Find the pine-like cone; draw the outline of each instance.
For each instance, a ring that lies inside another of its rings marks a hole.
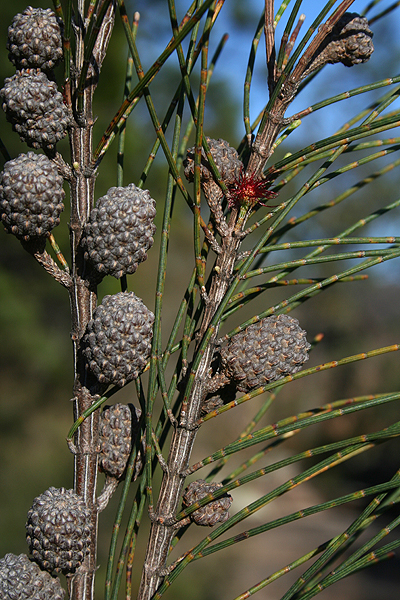
[[[38,68],[47,71],[51,70],[55,65],[59,63],[63,56],[61,32],[60,27],[54,12],[50,9],[34,8],[28,6],[22,14],[20,13],[14,16],[11,26],[8,29],[8,35],[7,48],[9,51],[9,60],[14,64],[17,69]]]
[[[41,570],[37,564],[33,562],[24,554],[16,555],[10,553],[0,560],[0,596],[1,600],[63,600],[66,591],[61,587],[59,579],[53,577],[47,572]]]
[[[372,41],[373,33],[369,28],[368,21],[365,17],[362,17],[356,13],[352,13],[346,12],[338,21],[317,51],[310,65],[304,73],[303,78],[319,68],[327,64],[334,64],[340,62],[348,67],[368,61],[374,50]]]
[[[60,215],[64,208],[63,200],[64,194],[62,177],[58,175],[56,167],[45,155],[38,155],[31,152],[21,154],[16,158],[5,163],[3,171],[0,175],[0,216],[5,229],[23,241],[28,241],[32,238],[46,237],[60,222]]]
[[[340,62],[348,67],[368,61],[374,50],[372,41],[373,33],[369,28],[368,19],[355,13],[346,12],[333,28],[328,45],[325,52],[329,62],[333,63]]]
[[[238,181],[242,172],[243,165],[239,158],[236,150],[228,144],[228,142],[222,139],[217,140],[207,137],[206,139],[209,145],[211,154],[220,174],[221,178],[226,185],[231,185]],[[184,161],[184,173],[189,182],[194,180],[194,167],[195,147],[187,149],[187,155]],[[208,159],[202,147],[201,160],[201,181],[205,182],[213,178],[211,170],[209,170],[209,166]]]
[[[244,392],[277,380],[287,375],[296,373],[308,359],[307,351],[311,347],[306,338],[306,332],[301,329],[297,320],[287,315],[273,315],[251,325],[231,338],[226,346],[222,347],[220,351],[221,361],[221,371],[227,375],[230,379],[235,381],[239,391]]]
[[[121,292],[111,296],[105,296],[101,304],[96,309],[92,319],[88,324],[86,333],[83,339],[83,352],[86,358],[88,367],[101,384],[122,386],[136,378],[144,369],[151,350],[152,330],[154,315],[133,292]]]
[[[72,573],[82,564],[90,542],[90,512],[82,498],[72,490],[50,487],[47,491],[34,499],[33,504],[28,513],[26,526],[27,534],[27,541],[34,560],[38,563],[41,568],[50,572]]]
[[[114,187],[108,190],[107,194],[98,200],[96,207],[92,211],[85,229],[85,236],[82,242],[86,249],[85,257],[90,260],[97,272],[103,275],[111,275],[118,278],[135,272],[139,263],[147,259],[147,250],[155,243],[153,238],[156,228],[153,222],[156,213],[155,204],[148,191],[139,189],[133,183],[125,187]]]
[[[213,527],[218,522],[224,523],[229,517],[229,509],[233,499],[228,493],[204,506],[191,513],[190,517],[197,525]],[[201,479],[190,483],[184,492],[182,499],[182,507],[186,508],[210,494],[223,487],[222,483],[208,483]]]
[[[118,403],[109,407],[105,407],[101,415],[99,440],[100,444],[99,465],[99,469],[108,476],[119,480],[123,478],[127,463],[129,458],[139,430],[139,422],[141,411],[135,408],[132,404],[126,405]]]
[[[15,72],[14,76],[5,79],[4,86],[0,91],[0,96],[7,120],[11,123],[13,128],[28,145],[35,148],[44,148],[51,151],[59,140],[65,137],[70,121],[68,110],[64,104],[62,95],[57,89],[56,84],[48,79],[45,73],[39,70],[28,69]]]

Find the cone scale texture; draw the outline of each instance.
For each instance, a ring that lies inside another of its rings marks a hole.
[[[229,508],[232,502],[232,497],[228,494],[215,500],[191,513],[190,517],[197,525],[213,527],[217,522],[224,523],[229,517]],[[205,497],[207,495],[214,492],[223,487],[221,483],[208,483],[204,480],[199,479],[190,483],[183,494],[182,503],[184,509]]]
[[[3,171],[0,175],[0,214],[1,220],[7,232],[11,233],[21,240],[28,241],[32,238],[45,237],[60,223],[60,215],[64,208],[63,202],[64,198],[63,181],[52,162],[44,155],[38,155],[32,152],[26,154],[20,154],[17,158],[6,163]]]
[[[61,32],[57,19],[52,9],[33,8],[29,5],[22,14],[18,13],[13,19],[12,23],[8,29],[7,49],[9,50],[9,60],[14,64],[17,69],[30,68],[38,68],[44,70],[50,70],[60,62],[63,56]]]
[[[15,555],[10,553],[0,560],[0,596],[1,600],[63,600],[65,595],[65,591],[61,586],[59,579],[52,577],[47,571],[42,571],[36,563],[31,561],[25,554]]]
[[[281,378],[287,375],[296,373],[308,358],[307,350],[311,347],[306,338],[306,332],[301,329],[297,320],[287,315],[276,315],[259,320],[259,322],[249,326],[243,331],[233,336],[225,347],[221,348],[221,370],[227,377],[235,382],[239,391],[245,392]]]
[[[138,377],[145,367],[151,351],[152,330],[154,315],[133,292],[121,292],[114,295],[104,297],[102,303],[96,308],[92,320],[88,323],[87,330],[83,339],[83,351],[89,369],[96,377],[101,384],[122,386]]]
[[[132,404],[128,405],[118,403],[110,407],[105,407],[101,415],[99,441],[100,445],[99,462],[99,469],[108,476],[117,479],[122,479],[139,429],[140,410],[135,408]]]
[[[26,527],[27,535],[27,542],[34,559],[42,569],[52,572],[72,573],[82,564],[90,542],[90,512],[82,498],[72,490],[50,487],[47,491],[36,498],[28,512]]]
[[[227,186],[233,184],[239,179],[243,169],[243,165],[239,158],[236,150],[228,144],[228,142],[222,139],[217,140],[207,137],[206,139],[209,145],[210,152],[222,179]],[[194,167],[195,147],[187,149],[187,155],[184,164],[184,173],[189,182],[194,180]],[[207,156],[202,147],[201,156],[201,181],[204,182],[213,179],[212,173],[209,167]]]
[[[147,250],[155,243],[153,238],[156,228],[153,222],[156,213],[155,204],[148,191],[139,189],[133,183],[125,187],[114,187],[108,190],[107,194],[98,200],[96,207],[91,212],[90,217],[85,229],[85,235],[82,243],[86,250],[85,256],[92,264],[100,275],[111,275],[118,278],[135,272],[139,263],[147,259]]]
[[[32,69],[16,71],[14,76],[5,79],[4,86],[0,91],[0,96],[7,120],[12,124],[13,130],[19,134],[22,141],[26,142],[31,148],[44,148],[48,150],[53,150],[58,141],[65,137],[70,121],[68,110],[63,102],[63,98],[55,83],[49,80],[43,71]]]

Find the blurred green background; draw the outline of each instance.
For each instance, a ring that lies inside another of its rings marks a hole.
[[[72,420],[72,361],[68,297],[65,290],[52,281],[12,236],[0,232],[0,554],[26,552],[24,522],[33,498],[51,486],[72,487],[72,458],[64,441]],[[321,331],[325,337],[310,359],[310,365],[399,342],[400,325],[398,315],[399,261],[391,261],[386,267],[372,270],[368,281],[337,285],[294,311],[310,340]],[[334,523],[341,527],[353,514],[350,507],[324,521],[304,524],[293,537],[280,530],[270,537],[239,545],[223,555],[218,562],[211,557],[184,572],[180,584],[166,597],[211,600],[232,597],[272,571],[274,561],[290,561],[278,551],[292,549],[295,557],[299,544],[324,542]],[[227,2],[212,42],[211,53],[226,30],[230,36],[208,93],[205,132],[212,137],[223,137],[236,147],[243,134],[241,100],[245,69],[251,40],[263,3],[255,0],[248,2]],[[332,370],[298,382],[283,392],[267,417],[268,422],[344,397],[397,390],[400,382],[398,355],[394,353],[359,364]],[[291,113],[316,101],[363,83],[390,76],[399,71],[398,16],[374,26],[376,51],[368,64],[358,68],[330,67],[291,107]],[[294,497],[303,507],[353,489],[389,478],[398,466],[399,442],[393,442],[349,462]],[[338,234],[347,218],[350,222],[397,198],[399,175],[395,172],[360,191],[353,200],[295,230],[296,237],[319,237]],[[181,197],[177,197],[171,242],[163,321],[164,337],[187,283],[193,264],[191,214]],[[117,110],[122,96],[127,51],[121,26],[118,19],[95,99],[95,144]],[[383,412],[369,411],[345,420],[339,419],[294,437],[283,453],[383,427],[394,419],[398,405],[392,404]],[[141,13],[137,45],[145,68],[151,65],[171,36],[165,0],[127,2],[130,15],[134,9]],[[321,598],[335,598],[338,593],[350,600],[385,600],[396,596],[400,569],[390,562],[323,593]],[[370,93],[367,101],[362,97],[310,116],[277,154],[295,150],[334,131],[349,116],[377,96]],[[155,137],[145,106],[142,101],[129,120],[125,164],[125,184],[138,181]],[[193,461],[198,459],[215,450],[239,432],[238,419],[248,420],[256,409],[248,406],[209,423],[207,431],[201,432]],[[129,286],[151,309],[154,305],[155,278],[160,230],[160,226],[148,260],[129,281]],[[150,87],[159,115],[163,115],[179,80],[176,56],[171,57]],[[329,189],[317,189],[306,197],[295,214],[325,202],[378,167],[370,166],[332,182]],[[14,73],[13,65],[6,60],[7,27],[15,13],[23,11],[27,4],[19,0],[1,5],[0,43],[3,59],[0,63],[0,81]],[[116,183],[116,146],[114,142],[102,164],[96,184],[97,199]],[[160,155],[146,184],[159,207],[157,221],[159,226],[167,172]],[[263,45],[259,52],[252,97],[252,117],[256,116],[266,99]],[[99,565],[105,565],[116,498],[100,519]],[[27,150],[0,111],[0,134],[12,158]],[[228,330],[288,294],[287,290],[276,290],[228,323]],[[397,235],[399,230],[399,214],[392,214],[369,229],[370,235]],[[68,210],[55,234],[58,243],[68,258]],[[281,587],[267,588],[257,596],[263,600],[276,598],[287,585],[285,577]],[[117,280],[104,280],[99,289],[99,296],[120,291]],[[115,397],[115,401],[137,401],[130,387]],[[304,2],[304,13],[313,17],[319,2]],[[247,557],[265,555],[265,560],[250,559],[251,567],[241,566],[241,552]],[[284,514],[295,509],[284,499],[280,508]],[[98,599],[102,597],[103,568],[98,577]],[[68,158],[68,145],[65,139],[57,149]],[[329,270],[312,268],[312,276],[325,275]],[[250,497],[235,495],[235,508]],[[206,588],[200,582],[213,579],[213,585]],[[46,2],[35,2],[35,6],[48,7]],[[356,1],[351,10],[364,6]],[[178,2],[182,17],[184,3]],[[61,83],[61,70],[56,75]]]

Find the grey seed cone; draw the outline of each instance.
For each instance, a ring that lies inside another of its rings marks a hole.
[[[38,68],[45,71],[50,70],[60,62],[63,56],[62,41],[60,26],[54,13],[51,9],[33,8],[29,5],[22,14],[20,13],[14,16],[12,23],[8,29],[7,49],[9,50],[9,60],[14,64],[17,69]]]
[[[66,591],[61,587],[60,579],[51,576],[48,572],[42,571],[36,563],[31,561],[26,554],[15,555],[10,553],[0,560],[0,596],[1,600],[63,600]]]
[[[227,186],[236,182],[239,178],[243,168],[243,165],[239,158],[236,150],[228,144],[228,142],[222,139],[217,140],[207,137],[207,139],[212,157],[219,171],[221,178]],[[187,149],[187,155],[184,161],[184,173],[189,182],[194,180],[194,167],[195,147]],[[204,182],[213,179],[212,173],[209,168],[208,159],[202,147],[201,164],[201,181]]]
[[[72,573],[81,565],[88,550],[90,539],[90,513],[82,498],[72,490],[50,487],[47,491],[34,499],[32,506],[28,512],[26,527],[28,545],[33,558],[39,565],[43,569],[50,572]]]
[[[83,353],[86,358],[88,368],[96,377],[99,383],[116,385],[120,387],[138,377],[145,367],[151,350],[152,330],[154,315],[133,292],[121,292],[111,296],[105,296],[102,302],[96,309],[92,319],[88,324],[82,343]]]
[[[45,73],[39,70],[29,69],[16,72],[14,76],[5,79],[4,86],[0,91],[0,96],[7,120],[12,124],[13,130],[19,134],[22,141],[34,148],[44,148],[48,150],[54,149],[56,143],[65,137],[70,121],[68,110],[64,104],[62,95],[57,89],[56,84],[48,79]]]
[[[139,189],[133,183],[125,187],[114,187],[108,190],[107,194],[98,200],[96,206],[91,212],[82,243],[86,249],[85,256],[92,264],[100,275],[111,275],[118,278],[135,272],[140,262],[146,260],[148,249],[155,243],[153,238],[156,228],[153,221],[156,214],[155,201],[150,195],[148,191]]]
[[[232,502],[232,498],[228,493],[204,506],[191,513],[190,517],[197,525],[213,527],[217,522],[224,523],[229,517],[229,509]],[[182,506],[185,508],[200,500],[209,494],[223,487],[221,483],[208,483],[201,479],[190,483],[184,492],[182,499]]]
[[[231,338],[226,346],[222,347],[220,351],[221,361],[221,371],[236,383],[238,390],[244,392],[277,380],[287,375],[296,373],[308,359],[307,351],[311,347],[306,338],[306,332],[301,329],[297,320],[287,315],[276,315],[262,319]]]
[[[340,62],[348,67],[368,61],[374,50],[372,40],[373,34],[369,27],[367,18],[361,16],[356,13],[347,12],[339,20],[333,29],[331,35],[331,40],[327,47],[328,62]]]
[[[327,64],[341,63],[348,67],[368,61],[374,51],[374,47],[372,41],[373,33],[370,29],[367,19],[355,13],[346,12],[338,21],[316,52],[310,65],[304,73],[303,78],[318,69]]]
[[[117,479],[122,479],[134,444],[139,430],[139,422],[141,411],[135,408],[132,404],[126,405],[118,403],[112,406],[105,407],[101,415],[99,441],[100,445],[99,462],[99,469],[110,477]]]
[[[1,220],[7,232],[11,233],[21,240],[28,241],[33,238],[45,237],[60,223],[60,215],[64,208],[63,202],[64,198],[63,182],[62,177],[58,175],[56,167],[45,155],[38,155],[31,152],[21,154],[16,158],[5,163],[4,169],[0,175],[0,214]]]

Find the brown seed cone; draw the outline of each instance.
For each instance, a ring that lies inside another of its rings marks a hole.
[[[15,555],[10,553],[0,560],[0,596],[1,600],[63,600],[66,591],[61,587],[60,579],[51,576],[48,572],[42,571],[36,563],[31,561],[25,554]]]
[[[62,42],[60,26],[55,14],[51,9],[33,8],[29,5],[22,14],[20,13],[14,16],[12,23],[8,29],[7,49],[9,50],[9,60],[14,64],[17,69],[28,68],[39,68],[45,71],[49,71],[60,62],[63,56]]]
[[[47,491],[34,499],[32,506],[28,511],[26,527],[28,545],[34,559],[42,569],[51,572],[73,573],[81,565],[88,550],[90,541],[90,512],[83,499],[72,490],[50,487]]]
[[[132,183],[125,187],[111,187],[106,194],[98,200],[96,206],[91,212],[89,220],[86,226],[82,243],[85,248],[85,258],[90,261],[100,275],[111,275],[117,278],[134,273],[140,263],[147,259],[147,252],[153,244],[156,227],[154,223],[156,212],[156,203],[148,191],[138,188]]]
[[[230,185],[234,183],[238,180],[243,169],[243,165],[239,158],[236,150],[228,144],[228,142],[222,139],[217,140],[207,137],[206,139],[209,145],[210,151],[222,179],[226,185]],[[188,181],[193,181],[194,175],[194,165],[195,147],[187,149],[187,155],[184,161],[184,172]],[[202,147],[201,162],[201,179],[202,183],[214,178],[209,168],[208,159]]]
[[[86,332],[82,341],[82,350],[87,362],[87,367],[95,376],[100,384],[122,386],[138,377],[145,367],[151,351],[152,330],[154,315],[133,292],[121,292],[114,295],[105,296],[94,312],[93,319],[89,321]]]
[[[373,32],[370,30],[367,19],[355,13],[346,12],[336,24],[321,46],[317,51],[309,67],[303,74],[303,78],[307,76],[312,72],[326,64],[334,64],[340,62],[348,67],[368,61],[374,51],[374,47],[372,42]]]
[[[197,525],[213,527],[218,522],[224,523],[229,517],[229,508],[233,500],[229,494],[227,494],[192,512],[190,517]],[[209,483],[200,479],[190,483],[183,494],[182,503],[184,509],[210,494],[223,487],[222,483]]]
[[[222,373],[235,382],[239,391],[245,392],[281,378],[287,375],[296,373],[308,358],[307,350],[311,347],[306,338],[306,332],[301,329],[297,320],[287,315],[272,316],[262,319],[231,338],[226,346],[222,347],[220,351]]]
[[[141,411],[130,404],[126,405],[118,403],[112,406],[106,406],[101,415],[99,443],[100,443],[99,464],[99,469],[108,476],[119,480],[123,478],[127,464],[129,458],[139,430],[139,422]]]
[[[64,208],[63,202],[64,198],[63,181],[53,163],[44,155],[29,152],[25,154],[21,154],[16,158],[5,163],[3,171],[0,175],[0,218],[7,232],[14,234],[20,240],[27,242],[33,238],[45,238],[60,223],[60,215]]]
[[[63,104],[63,98],[55,83],[49,80],[43,71],[32,69],[16,71],[14,76],[5,79],[4,86],[0,91],[0,96],[7,120],[11,123],[13,128],[28,145],[35,148],[44,148],[48,150],[53,150],[57,142],[64,138],[71,121],[67,107]]]
[[[326,53],[328,62],[340,62],[348,67],[368,61],[374,50],[372,41],[373,33],[370,29],[366,18],[354,13],[346,12],[334,27],[331,34],[331,38],[326,49]]]

